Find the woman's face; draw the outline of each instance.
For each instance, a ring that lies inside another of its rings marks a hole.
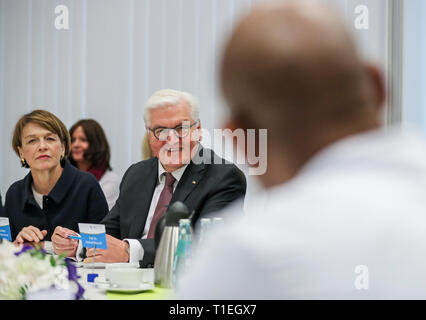
[[[60,165],[60,160],[65,152],[65,147],[57,134],[50,131],[35,123],[31,122],[24,126],[21,138],[22,146],[18,148],[21,158],[24,158],[31,169],[40,171],[53,169]]]
[[[85,161],[84,157],[84,153],[89,147],[89,143],[83,130],[82,126],[78,126],[74,131],[71,137],[71,151],[72,157],[76,162],[80,162]]]

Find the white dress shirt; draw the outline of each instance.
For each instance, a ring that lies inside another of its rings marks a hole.
[[[245,209],[249,212],[221,230],[212,232],[197,255],[178,292],[176,299],[395,299],[426,299],[426,146],[420,135],[388,128],[388,132],[374,131],[349,137],[339,141],[322,150],[308,162],[294,179],[263,193],[259,202]]]
[[[165,184],[165,174],[166,172],[159,161],[158,170],[158,178],[150,206],[142,237],[142,239],[146,239],[148,235],[149,230],[159,198]],[[141,244],[138,240],[134,239],[123,239],[129,243],[129,262],[137,262],[143,259],[144,252],[143,248]],[[185,165],[171,173],[176,180],[173,186],[173,192],[174,192],[178,183],[185,171],[188,165]]]

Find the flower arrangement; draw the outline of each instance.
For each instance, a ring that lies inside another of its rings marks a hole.
[[[0,239],[0,299],[12,299],[16,300],[27,299],[39,292],[48,291],[52,293],[65,292],[72,293],[75,300],[83,298],[84,289],[79,283],[76,268],[69,259],[63,255],[57,256],[47,254],[43,249],[39,247],[35,248],[27,245],[16,246],[9,241]]]

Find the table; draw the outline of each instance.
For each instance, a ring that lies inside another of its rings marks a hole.
[[[87,282],[87,274],[94,272],[98,274],[100,279],[105,278],[105,268],[98,268],[94,269],[82,267],[77,268],[77,273],[80,277],[79,282],[85,289],[84,298],[88,300],[164,300],[173,299],[173,290],[169,289],[161,288],[157,286],[152,290],[136,293],[123,293],[109,292],[96,282],[94,283]],[[143,281],[149,283],[154,283],[154,268],[143,269]]]

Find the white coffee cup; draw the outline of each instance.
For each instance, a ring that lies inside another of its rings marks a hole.
[[[143,270],[135,268],[108,268],[106,271],[106,277],[109,281],[112,286],[124,288],[138,288],[143,282]]]

